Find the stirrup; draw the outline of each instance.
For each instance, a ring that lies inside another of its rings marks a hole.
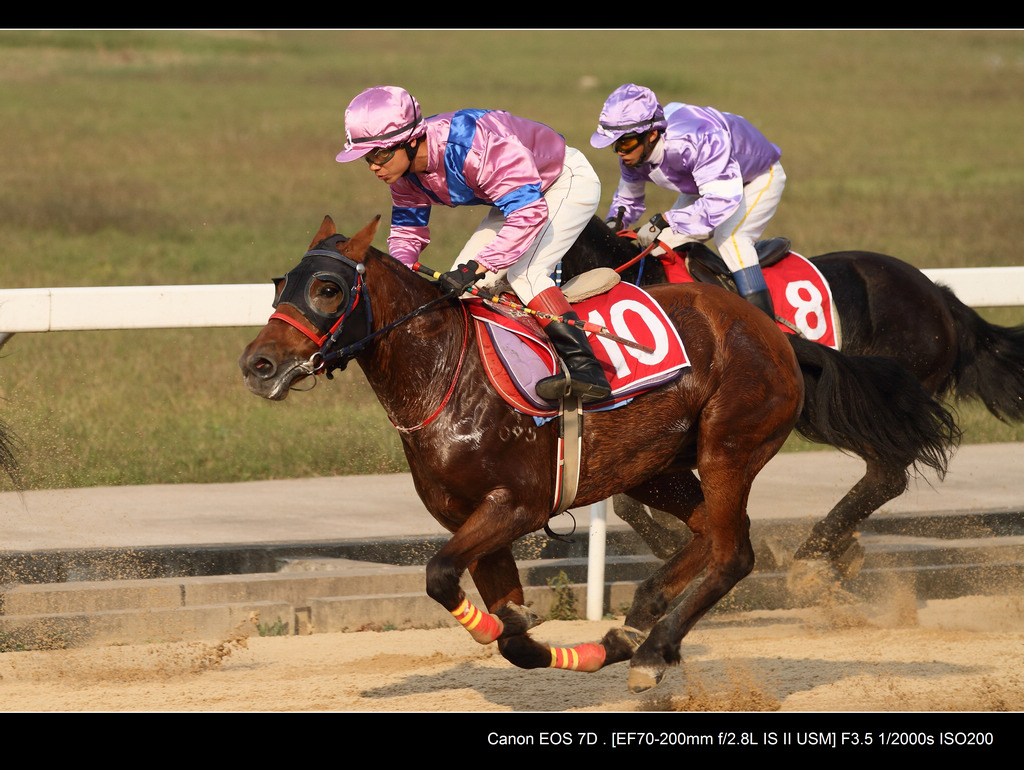
[[[558,373],[544,378],[538,382],[535,389],[539,396],[549,401],[559,401],[570,396],[577,396],[585,403],[597,402],[608,398],[611,394],[611,388],[573,378],[568,368],[564,368]]]

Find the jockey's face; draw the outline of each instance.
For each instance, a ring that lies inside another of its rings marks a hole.
[[[614,144],[614,150],[619,157],[623,165],[632,168],[644,162],[649,155],[654,143],[658,139],[659,132],[655,130],[641,135],[628,135],[621,138]]]
[[[382,181],[389,185],[393,184],[409,172],[411,163],[409,154],[406,150],[406,144],[401,144],[386,148],[375,150],[364,157],[375,175]],[[416,146],[418,140],[413,140],[409,146]]]

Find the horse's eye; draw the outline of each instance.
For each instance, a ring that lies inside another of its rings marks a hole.
[[[333,315],[343,311],[341,305],[344,301],[346,294],[344,289],[333,281],[320,278],[313,282],[309,290],[309,297],[310,303],[314,309],[327,315]]]

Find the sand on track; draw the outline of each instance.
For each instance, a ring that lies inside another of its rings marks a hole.
[[[628,666],[619,663],[593,674],[544,670],[520,671],[501,658],[494,645],[479,646],[460,628],[321,634],[281,637],[248,637],[243,633],[216,642],[152,643],[64,650],[10,652],[0,655],[0,710],[8,712],[302,712],[525,712],[742,711],[746,712],[921,711],[1024,711],[1024,596],[1002,595],[926,601],[902,600],[885,607],[849,606],[841,613],[825,609],[723,613],[705,618],[682,642],[683,665],[671,668],[662,684],[647,693],[631,694],[627,688]],[[536,638],[562,645],[595,640],[622,621],[547,621],[532,632]]]

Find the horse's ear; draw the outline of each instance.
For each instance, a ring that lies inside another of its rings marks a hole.
[[[376,217],[349,240],[344,251],[349,256],[353,258],[361,258],[365,256],[377,231],[381,216],[377,215]]]
[[[313,249],[324,240],[336,234],[337,232],[335,224],[331,216],[326,215],[316,235],[312,241],[309,250]]]

